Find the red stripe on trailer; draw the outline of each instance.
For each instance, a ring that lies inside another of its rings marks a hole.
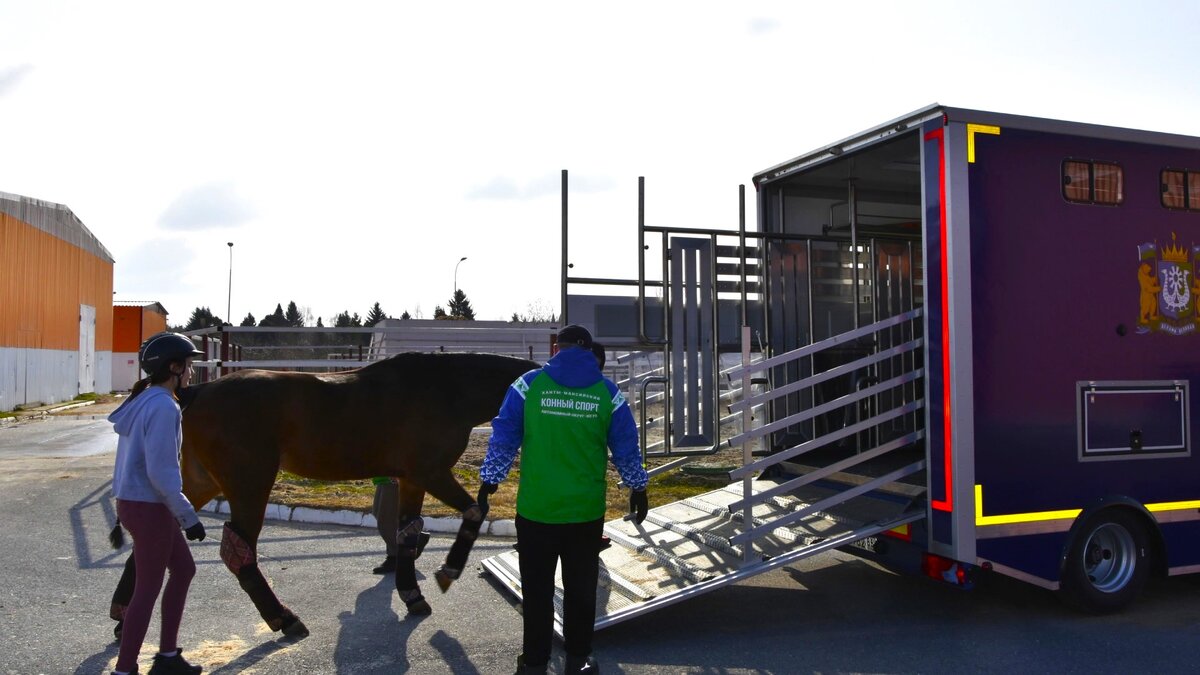
[[[945,498],[941,500],[931,500],[931,507],[943,511],[953,511],[952,474],[952,403],[948,287],[947,246],[947,225],[944,129],[937,129],[926,134],[925,139],[930,140],[936,139],[938,143],[940,238],[941,317],[943,402],[943,429]]]

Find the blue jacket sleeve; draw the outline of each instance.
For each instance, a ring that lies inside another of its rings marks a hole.
[[[624,397],[616,385],[606,379],[609,392],[613,397],[614,408],[608,434],[608,444],[612,457],[612,461],[624,483],[634,490],[644,489],[648,483],[649,477],[643,465],[636,426],[631,410]]]
[[[178,408],[163,397],[161,402],[156,401],[145,424],[144,444],[147,474],[150,482],[182,528],[186,528],[198,523],[199,519],[191,504],[182,492],[182,481],[179,458],[181,438],[181,414]]]
[[[480,478],[483,483],[498,484],[505,479],[515,460],[523,440],[525,395],[528,390],[528,383],[538,371],[534,371],[519,378],[509,388],[498,414],[491,422],[492,431],[485,457],[480,469]]]

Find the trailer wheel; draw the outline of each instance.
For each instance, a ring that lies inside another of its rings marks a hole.
[[[1062,593],[1069,603],[1089,612],[1106,612],[1118,610],[1128,605],[1140,594],[1149,574],[1148,537],[1144,526],[1136,517],[1126,511],[1111,510],[1097,514],[1088,520],[1076,535],[1070,546],[1062,577]]]

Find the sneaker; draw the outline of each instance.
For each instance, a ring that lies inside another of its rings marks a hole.
[[[568,655],[565,663],[564,674],[575,675],[575,674],[586,675],[598,675],[599,669],[594,657],[590,655],[585,657],[577,657]]]
[[[396,556],[387,556],[383,562],[383,563],[376,567],[372,570],[374,574],[381,575],[393,573],[396,571],[397,563]]]
[[[166,657],[159,654],[155,655],[148,675],[197,675],[202,672],[203,668],[189,663],[184,659],[180,649],[174,656]]]

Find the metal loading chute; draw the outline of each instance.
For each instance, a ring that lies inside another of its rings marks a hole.
[[[640,216],[644,185],[639,180],[639,277],[636,281],[567,277],[564,211],[564,300],[571,322],[586,325],[606,344],[624,351],[627,365],[644,359],[647,367],[620,382],[637,409],[646,455],[670,460],[651,469],[654,476],[717,454],[739,457],[725,487],[652,509],[643,525],[617,519],[604,525],[612,546],[602,551],[596,623],[599,629],[831,549],[863,542],[926,517],[924,433],[924,350],[920,246],[905,238],[814,236],[746,232],[743,206],[739,231],[647,226]],[[517,597],[522,597],[517,550],[484,559],[481,566]],[[573,284],[638,287],[635,299],[572,295],[565,290]],[[662,280],[645,278],[648,235],[657,235]],[[561,578],[556,593],[556,628],[561,635]],[[647,289],[662,288],[661,298],[647,297]]]

